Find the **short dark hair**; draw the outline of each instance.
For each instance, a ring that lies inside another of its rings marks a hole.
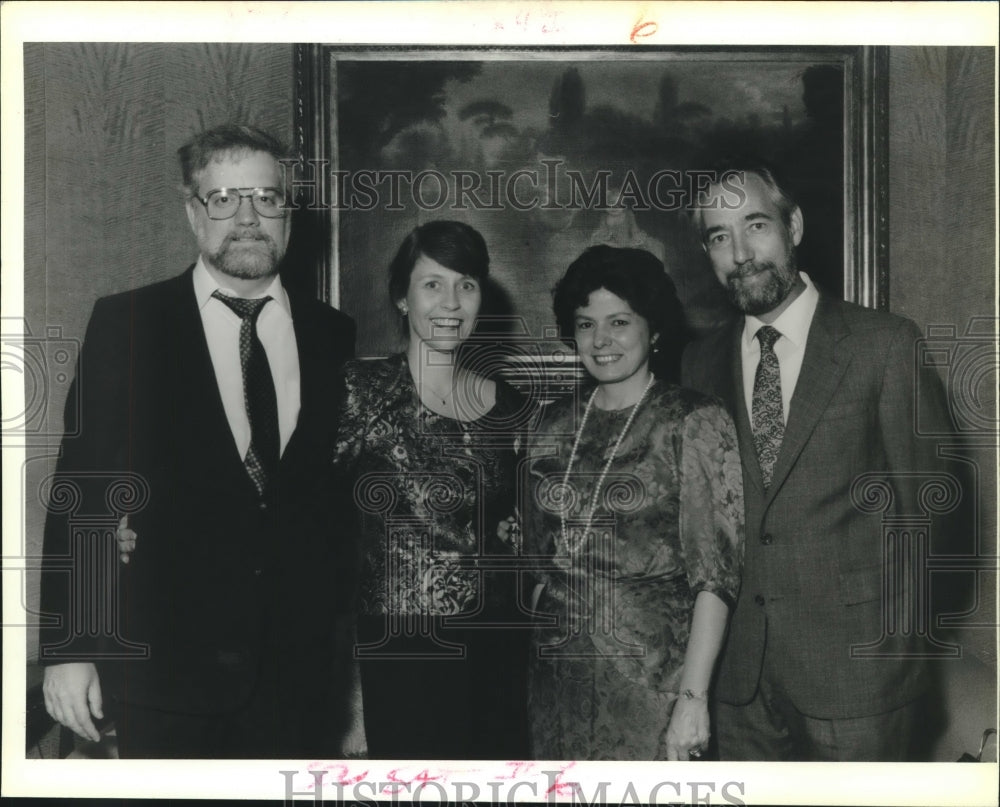
[[[553,309],[561,337],[568,342],[574,340],[576,311],[587,305],[591,293],[602,288],[618,296],[647,321],[651,336],[658,333],[657,350],[650,353],[650,369],[658,377],[676,382],[686,331],[683,309],[672,281],[660,260],[646,250],[598,245],[587,249],[571,264],[554,289]]]
[[[259,151],[268,153],[277,160],[288,159],[290,155],[285,145],[279,140],[263,130],[252,126],[241,124],[227,123],[199,133],[179,148],[177,152],[181,169],[183,186],[188,198],[192,198],[198,191],[196,177],[217,155],[234,152],[250,152]]]
[[[389,266],[389,294],[393,305],[406,296],[413,268],[422,254],[453,271],[473,277],[482,283],[487,278],[489,271],[489,255],[484,238],[476,229],[462,222],[450,220],[435,220],[416,227],[405,238]]]
[[[778,168],[764,160],[756,157],[736,156],[728,156],[715,161],[711,168],[714,178],[713,185],[720,183],[725,176],[752,174],[759,176],[767,189],[769,197],[778,209],[782,221],[786,228],[791,226],[791,215],[798,206]],[[703,207],[698,206],[695,198],[690,211],[691,219],[700,235],[704,235]]]

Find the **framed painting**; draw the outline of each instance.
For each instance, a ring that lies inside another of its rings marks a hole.
[[[511,321],[518,337],[554,337],[550,290],[567,266],[591,243],[645,248],[662,260],[676,287],[693,332],[709,331],[730,316],[728,305],[689,226],[686,210],[702,176],[722,154],[751,153],[777,166],[792,189],[807,221],[798,261],[820,287],[866,306],[885,307],[887,298],[887,123],[885,49],[876,47],[660,48],[547,49],[349,47],[313,44],[296,46],[296,147],[301,163],[294,169],[301,218],[320,269],[314,279],[319,296],[351,313],[358,323],[358,356],[384,356],[399,346],[394,313],[386,291],[388,265],[403,238],[415,225],[442,218],[463,220],[484,234],[491,256],[491,313],[496,321]]]

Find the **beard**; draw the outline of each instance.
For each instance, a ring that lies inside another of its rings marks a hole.
[[[774,261],[750,262],[743,265],[727,278],[726,288],[729,299],[742,313],[754,316],[760,316],[772,310],[784,301],[795,285],[798,276],[795,256],[792,251],[780,268]],[[744,284],[744,279],[752,276],[756,277]]]
[[[208,256],[212,265],[228,276],[241,279],[258,279],[276,274],[282,255],[276,242],[266,234],[258,232],[234,233],[227,234],[219,248]]]

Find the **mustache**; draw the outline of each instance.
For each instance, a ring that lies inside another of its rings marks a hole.
[[[771,261],[757,262],[751,261],[741,265],[734,271],[729,276],[730,281],[744,279],[765,270],[775,271],[776,267],[775,263]]]
[[[265,233],[255,230],[247,230],[242,232],[228,233],[223,240],[223,247],[236,241],[262,241],[272,243],[273,239]]]

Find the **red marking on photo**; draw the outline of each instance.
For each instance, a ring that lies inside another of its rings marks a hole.
[[[311,771],[316,770],[324,770],[330,773],[332,779],[337,783],[343,785],[347,785],[356,784],[367,779],[369,771],[367,770],[352,776],[349,768],[345,763],[333,764],[314,762],[307,765],[307,770]],[[315,783],[310,783],[306,787],[313,787]]]
[[[445,778],[445,774],[439,772],[436,776],[432,776],[429,770],[425,769],[421,771],[411,778],[404,778],[405,772],[401,769],[392,769],[386,774],[387,780],[396,783],[404,783],[411,784],[415,782],[420,782],[437,781]]]
[[[571,795],[575,792],[574,787],[574,783],[570,783],[562,782],[561,780],[565,773],[575,765],[575,763],[571,763],[561,769],[550,787],[546,791],[546,795],[554,793],[561,796]]]
[[[497,774],[495,778],[499,780],[508,780],[519,779],[526,776],[536,768],[536,763],[516,761],[506,761],[506,765],[508,769],[506,773]]]
[[[630,37],[630,41],[635,44],[637,38],[643,38],[655,35],[658,31],[658,23],[654,21],[644,21],[640,18],[633,28]]]

